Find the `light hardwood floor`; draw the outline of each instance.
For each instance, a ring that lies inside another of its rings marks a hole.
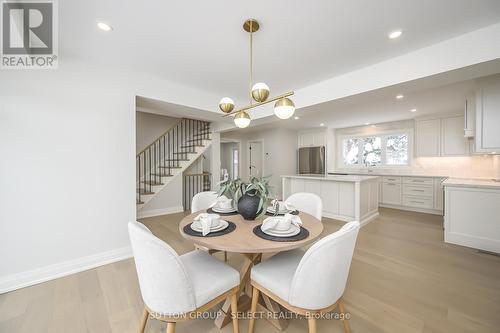
[[[351,325],[353,332],[433,332],[500,332],[500,257],[483,254],[471,249],[443,243],[442,217],[382,208],[380,217],[361,229],[352,264],[349,282],[345,294],[346,310],[351,313]],[[12,292],[0,295],[0,333],[72,332],[136,332],[143,306],[133,263],[130,259]],[[153,232],[173,246],[180,254],[189,251],[194,247],[179,235],[178,226],[183,214],[174,214],[165,216],[143,219]],[[177,325],[177,332],[220,332],[210,320],[194,320]],[[335,320],[324,320],[318,322],[318,332],[342,332],[342,324]],[[307,332],[307,320],[293,320],[285,332]],[[164,332],[165,324],[151,319],[146,329],[147,333]],[[325,234],[337,231],[343,223],[324,218]],[[278,332],[264,320],[256,320],[255,332]],[[239,255],[229,254],[229,263],[237,267],[240,261]],[[247,321],[240,321],[241,332],[247,332]],[[233,332],[229,324],[221,332]]]

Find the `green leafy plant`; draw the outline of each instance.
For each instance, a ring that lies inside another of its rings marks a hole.
[[[251,176],[248,183],[243,182],[240,178],[233,180],[228,180],[219,184],[220,186],[217,192],[218,196],[224,195],[228,198],[233,199],[233,207],[237,208],[238,201],[243,195],[258,196],[260,200],[258,210],[256,211],[261,211],[262,207],[267,203],[268,199],[273,199],[274,195],[272,191],[272,187],[269,183],[269,176],[261,177],[257,177]],[[261,213],[265,213],[263,209]]]

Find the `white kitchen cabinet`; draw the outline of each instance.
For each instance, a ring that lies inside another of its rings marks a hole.
[[[288,197],[291,194],[299,192],[304,192],[304,188],[305,188],[303,179],[299,179],[294,178],[290,179],[290,194],[287,194]],[[285,195],[285,193],[282,194]]]
[[[339,182],[330,182],[326,181],[321,184],[321,193],[320,197],[322,198],[323,204],[323,210],[328,214],[332,215],[339,214]]]
[[[445,228],[444,237],[445,242],[493,252],[500,253],[500,187],[494,188],[470,187],[457,184],[447,184],[448,180],[445,183],[445,213],[444,224]]]
[[[401,192],[401,184],[392,182],[390,183],[384,183],[386,182],[382,183],[382,203],[384,204],[395,205],[401,205],[401,199],[402,201]]]
[[[300,134],[299,135],[299,148],[304,147],[314,146],[314,134],[312,133],[302,133]]]
[[[455,116],[453,117],[448,117],[441,119],[441,156],[462,156],[468,154],[468,141],[464,135],[464,116]]]
[[[319,196],[321,196],[321,181],[317,180],[304,180],[304,190],[302,191],[315,194]]]
[[[429,119],[417,119],[415,124],[416,130],[416,156],[419,157],[458,156],[464,156],[469,154],[469,142],[464,135],[464,126],[465,120],[463,114],[454,114],[450,115],[444,115]]]
[[[326,146],[327,140],[326,133],[327,135],[326,131],[322,130],[317,130],[319,131],[305,132],[300,132],[298,137],[299,143],[299,148],[303,147],[318,146]]]
[[[441,119],[423,119],[416,121],[416,156],[420,157],[425,156],[440,156],[441,152]]]
[[[479,153],[500,153],[500,75],[495,75],[497,76],[487,78],[483,80],[479,81],[479,88],[476,94],[476,120],[475,151]]]
[[[380,201],[380,206],[398,209],[423,212],[435,214],[442,214],[443,205],[442,200],[443,195],[441,185],[442,178],[407,176],[383,176],[381,185],[382,197]]]

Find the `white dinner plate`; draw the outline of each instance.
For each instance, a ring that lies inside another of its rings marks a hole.
[[[212,211],[219,213],[230,213],[235,212],[235,209],[231,207],[231,208],[226,209],[220,208],[214,206],[213,208],[212,206]]]
[[[274,214],[276,213],[276,210],[271,206],[270,205],[267,209],[267,212]],[[289,210],[285,210],[283,211],[278,211],[278,214],[283,214],[290,213],[293,211]]]
[[[262,228],[261,227],[262,232],[271,236],[278,237],[289,237],[294,236],[300,233],[300,227],[296,226],[297,225],[292,224],[288,231],[282,231],[270,229],[266,230],[262,230]]]
[[[211,228],[210,232],[214,232],[221,231],[225,229],[229,226],[229,223],[227,221],[223,220],[219,220],[220,223],[216,226]],[[190,226],[192,230],[196,231],[197,232],[202,232],[202,230],[201,225],[199,221],[194,221]]]

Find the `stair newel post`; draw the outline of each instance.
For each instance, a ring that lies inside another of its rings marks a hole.
[[[137,178],[139,186],[139,190],[137,196],[137,201],[138,203],[141,202],[140,184],[141,170],[141,165],[140,167],[141,160],[141,156],[140,153],[137,157],[136,161],[137,173]]]
[[[183,136],[181,145],[183,146],[186,145],[186,123],[184,119],[182,122],[183,132]],[[188,153],[186,152],[188,151],[183,148],[182,147],[182,151],[185,153],[182,155],[184,159],[187,159]]]
[[[153,164],[152,173],[155,169],[157,164],[157,155],[156,142],[154,143],[153,152],[153,160],[154,160]],[[153,180],[153,181],[156,185],[157,181],[157,176],[155,172],[152,176]]]
[[[161,168],[161,174],[164,174],[166,172],[165,167],[166,166],[165,163],[166,147],[166,136],[163,136],[163,155],[162,160],[163,164],[163,168]]]

